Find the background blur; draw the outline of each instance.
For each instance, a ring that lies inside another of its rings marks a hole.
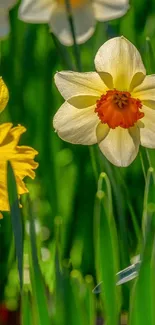
[[[115,273],[129,266],[131,262],[131,258],[141,252],[141,226],[144,209],[143,201],[145,186],[149,184],[149,196],[145,197],[151,204],[151,211],[154,211],[154,186],[149,178],[143,176],[150,166],[155,166],[155,151],[141,149],[137,159],[127,168],[118,168],[111,165],[99,151],[97,145],[90,149],[86,146],[72,145],[59,139],[52,126],[52,118],[63,101],[54,84],[53,77],[56,71],[67,70],[76,67],[73,48],[65,48],[57,42],[49,32],[47,25],[34,25],[23,23],[17,19],[18,5],[10,11],[11,25],[11,32],[9,38],[1,42],[0,72],[9,89],[10,99],[6,109],[0,116],[1,122],[12,121],[14,125],[21,124],[27,128],[27,132],[22,136],[22,143],[33,147],[40,153],[37,157],[39,164],[34,182],[27,180],[32,204],[30,210],[24,198],[22,211],[24,235],[24,283],[22,295],[20,291],[14,243],[10,214],[5,213],[3,218],[0,222],[0,325],[13,325],[43,325],[88,325],[101,324],[106,317],[107,324],[118,324],[117,319],[120,314],[128,313],[131,302],[131,292],[136,280],[129,282],[115,288]],[[94,35],[88,42],[80,46],[81,59],[83,71],[94,71],[94,57],[99,47],[109,38],[119,35],[123,35],[136,45],[141,54],[148,73],[155,73],[155,62],[154,58],[155,42],[155,0],[134,0],[131,4],[131,8],[125,16],[120,19],[107,23],[97,23],[97,27]],[[101,295],[92,293],[92,289],[103,279],[106,288],[102,289]],[[95,157],[96,164],[97,180],[101,172],[105,172],[108,176],[102,175],[98,186],[90,157]],[[149,267],[142,282],[144,286],[148,287]],[[148,243],[148,261],[151,262],[152,246]],[[145,309],[145,295],[141,288],[143,303]],[[109,218],[110,210],[113,206],[113,215]],[[102,209],[100,204],[104,195],[104,203]],[[112,204],[110,194],[110,186],[112,193]],[[132,321],[132,325],[141,323]],[[144,323],[150,325],[155,323]]]

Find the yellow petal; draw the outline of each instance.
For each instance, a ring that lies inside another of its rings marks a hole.
[[[53,121],[53,125],[59,136],[64,140],[71,143],[77,144],[90,145],[96,143],[97,143],[96,131],[96,127],[99,123],[99,119],[96,113],[94,112],[95,108],[94,106],[83,109],[78,109],[66,102],[60,107],[60,108],[55,115]]]
[[[100,122],[97,126],[96,131],[97,138],[97,142],[100,143],[108,134],[110,130],[109,126],[106,124],[104,124]]]
[[[110,130],[107,136],[99,144],[100,149],[107,159],[113,164],[120,167],[126,167],[131,164],[136,157],[139,149],[140,139],[139,132],[139,128],[136,126],[129,129],[124,129],[120,127],[118,127],[115,129],[110,129]]]
[[[98,51],[95,58],[95,64],[97,72],[106,72],[110,74],[113,78],[113,83],[114,87],[118,90],[125,91],[129,91],[132,84],[135,86],[134,76],[136,79],[136,84],[141,82],[144,77],[146,73],[140,54],[134,45],[127,40],[123,37],[117,37],[109,40],[102,45]]]
[[[8,102],[9,98],[9,94],[8,89],[3,80],[1,76],[0,78],[0,112],[2,112],[5,108]]]
[[[9,132],[9,131],[13,125],[12,123],[4,123],[0,125],[0,146],[2,144],[6,137]]]
[[[9,211],[9,206],[7,188],[7,163],[8,159],[11,162],[15,175],[17,186],[18,194],[20,195],[28,192],[23,180],[26,176],[33,178],[35,177],[34,169],[36,169],[38,165],[34,160],[34,158],[37,153],[37,151],[30,147],[26,146],[17,146],[20,136],[26,129],[20,125],[16,127],[11,129],[12,123],[5,123],[0,125],[0,158],[1,156],[0,163],[0,173],[1,177],[0,182],[0,211]],[[2,140],[1,138],[2,135]]]
[[[75,96],[68,99],[68,103],[77,108],[80,109],[86,108],[91,106],[96,105],[96,101],[101,97],[99,96],[93,96],[83,95],[81,96]]]

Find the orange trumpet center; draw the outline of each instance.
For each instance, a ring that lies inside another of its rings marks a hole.
[[[82,5],[83,4],[87,2],[87,0],[70,0],[70,5],[71,3],[72,8],[75,8]],[[57,0],[58,4],[65,5],[65,0]]]
[[[138,99],[132,98],[130,93],[125,91],[119,91],[115,89],[113,90],[108,90],[105,95],[102,95],[100,99],[96,101],[96,106],[95,111],[100,119],[102,123],[106,123],[109,127],[113,129],[119,126],[123,128],[127,128],[131,127],[140,119],[144,116],[144,113],[139,111],[140,108],[141,110],[142,105],[140,100]]]

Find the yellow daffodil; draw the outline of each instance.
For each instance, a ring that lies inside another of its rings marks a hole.
[[[29,192],[25,185],[23,181],[24,177],[28,176],[33,179],[35,177],[35,173],[33,169],[36,169],[38,165],[34,160],[34,158],[37,153],[33,148],[26,146],[18,146],[18,144],[20,137],[26,130],[23,126],[19,125],[16,127],[12,127],[12,123],[4,123],[0,125],[0,211],[9,211],[10,209],[8,200],[7,183],[7,161],[11,162],[15,175],[17,186],[19,196],[23,194]]]
[[[109,40],[101,46],[96,55],[95,60],[95,65],[97,72],[80,73],[74,72],[58,72],[55,76],[55,82],[60,92],[66,101],[57,112],[54,118],[54,127],[58,134],[63,140],[76,144],[91,145],[97,142],[102,152],[110,162],[117,166],[128,166],[136,157],[139,149],[139,145],[149,148],[155,148],[155,75],[147,75],[140,54],[133,44],[123,37],[117,37]]]
[[[102,21],[106,21],[110,20],[115,19],[124,15],[127,11],[129,7],[129,0],[75,0],[70,0],[70,4],[72,9],[72,13],[75,26],[76,36],[76,40],[78,44],[83,43],[90,38],[94,31],[95,25],[95,20]],[[73,38],[71,32],[69,23],[67,18],[66,5],[66,0],[22,0],[19,10],[19,18],[24,21],[34,23],[49,23],[50,29],[53,33],[57,36],[61,43],[68,46],[73,44]]]
[[[10,209],[8,200],[7,183],[7,162],[10,161],[12,165],[15,175],[19,197],[28,191],[23,181],[24,177],[28,176],[34,179],[35,175],[34,169],[36,169],[38,165],[34,160],[35,155],[38,154],[37,151],[30,147],[26,146],[17,146],[20,139],[21,134],[22,134],[27,130],[23,126],[19,125],[17,127],[13,127],[12,123],[4,123],[0,125],[0,211],[4,211],[9,211]],[[0,113],[3,111],[7,104],[9,97],[9,93],[7,87],[3,80],[0,76]],[[1,212],[0,213],[0,218],[2,218]]]
[[[1,76],[0,79],[0,114],[3,111],[7,104],[9,99],[9,94],[8,89],[3,80]]]
[[[8,35],[10,31],[9,16],[9,10],[16,4],[17,0],[1,0],[0,3],[0,38],[4,38]]]

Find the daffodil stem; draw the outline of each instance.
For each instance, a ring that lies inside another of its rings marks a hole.
[[[67,13],[68,15],[68,19],[70,26],[71,31],[74,43],[74,55],[75,57],[77,70],[80,72],[82,71],[82,65],[81,61],[80,48],[76,41],[76,36],[74,23],[72,15],[72,10],[70,2],[70,0],[65,0]],[[90,146],[89,149],[92,166],[94,174],[96,181],[97,183],[98,181],[98,174],[99,176],[97,165],[95,154],[95,150],[94,146]]]
[[[98,177],[99,177],[97,165],[96,160],[95,154],[95,150],[94,146],[90,146],[89,149],[91,160],[93,170],[96,181],[97,183],[98,181]]]
[[[61,58],[63,65],[66,66],[67,70],[69,68],[71,70],[75,70],[75,67],[72,61],[71,57],[69,53],[66,49],[58,40],[52,32],[51,34],[53,41],[54,44]]]
[[[72,10],[70,2],[70,0],[65,0],[67,14],[68,16],[68,20],[69,22],[72,35],[74,44],[74,52],[76,63],[77,70],[80,72],[81,71],[82,71],[81,59],[80,54],[80,50],[78,45],[76,41],[76,36],[74,23],[72,15]]]

